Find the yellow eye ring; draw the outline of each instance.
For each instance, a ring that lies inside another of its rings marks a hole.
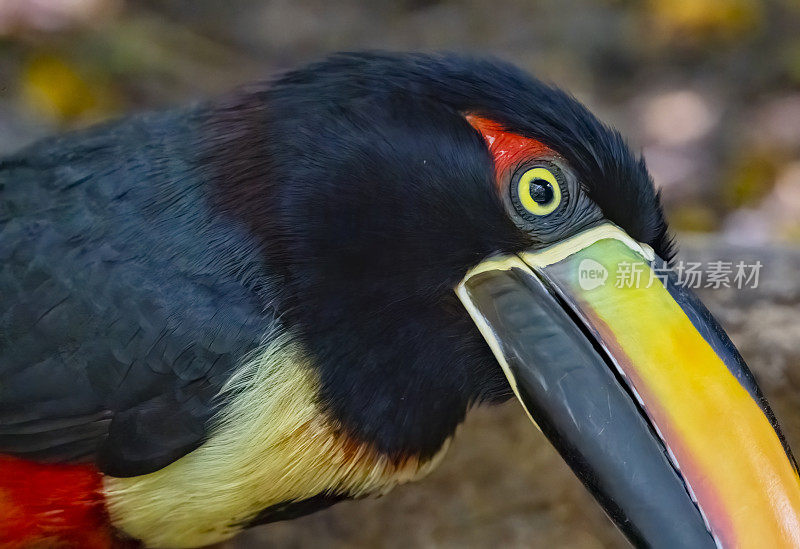
[[[517,184],[517,193],[519,201],[523,208],[528,212],[537,216],[543,216],[552,213],[559,205],[561,201],[561,193],[560,186],[556,177],[551,171],[543,167],[536,167],[526,171],[520,178]],[[537,186],[537,181],[542,181],[538,185],[540,189],[544,188],[545,192],[540,192],[536,199],[532,190],[532,185]],[[547,199],[542,202],[542,195]]]

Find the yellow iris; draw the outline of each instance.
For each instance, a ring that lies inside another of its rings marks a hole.
[[[529,212],[538,216],[543,216],[552,212],[557,208],[561,201],[561,190],[555,175],[549,170],[543,167],[537,167],[529,170],[524,173],[519,180],[518,185],[518,195],[521,205]],[[549,184],[552,194],[546,202],[536,201],[531,192],[531,185],[538,180],[540,180]]]

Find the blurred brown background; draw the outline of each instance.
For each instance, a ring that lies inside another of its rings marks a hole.
[[[463,51],[493,54],[512,61],[574,93],[604,119],[620,128],[643,153],[663,194],[672,224],[684,237],[684,259],[758,259],[764,263],[760,288],[743,291],[705,290],[703,296],[730,331],[771,398],[794,446],[800,448],[800,215],[800,0],[538,0],[377,0],[372,2],[308,0],[0,0],[0,156],[41,136],[137,110],[159,108],[208,97],[244,82],[265,77],[330,51],[366,48]],[[246,534],[230,547],[604,547],[624,546],[624,541],[513,402],[497,409],[476,411],[462,430],[443,466],[422,484],[400,488],[384,499],[342,504],[331,510],[290,523],[267,526]]]

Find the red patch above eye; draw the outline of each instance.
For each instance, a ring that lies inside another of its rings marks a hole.
[[[530,158],[555,155],[554,151],[542,143],[534,139],[504,130],[500,124],[488,119],[473,115],[467,115],[466,119],[474,128],[481,132],[494,159],[496,178],[499,185],[503,175],[512,167]]]

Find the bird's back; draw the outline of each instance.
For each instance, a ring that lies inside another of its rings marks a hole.
[[[42,142],[0,162],[0,453],[44,461],[97,461],[103,470],[124,476],[157,470],[201,443],[214,408],[213,398],[245,354],[257,346],[270,322],[264,301],[265,277],[254,247],[235,224],[216,212],[203,173],[196,166],[198,139],[195,111],[185,110],[136,117]]]

